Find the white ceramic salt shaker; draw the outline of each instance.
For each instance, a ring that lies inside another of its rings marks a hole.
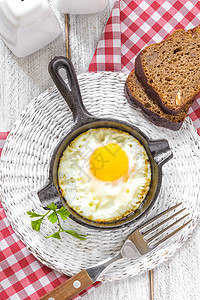
[[[54,0],[56,8],[62,13],[69,14],[88,14],[100,12],[101,10],[105,9],[105,8],[107,4],[107,0]]]
[[[0,35],[6,44],[14,54],[18,57],[24,57],[29,55],[40,49],[45,46],[59,36],[61,32],[61,28],[57,19],[54,13],[47,0],[0,0]]]

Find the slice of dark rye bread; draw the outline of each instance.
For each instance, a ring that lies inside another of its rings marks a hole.
[[[188,103],[192,104],[192,103],[200,92],[200,26],[197,27],[186,32],[182,29],[177,30],[165,40],[160,43],[151,45],[142,50],[135,60],[135,72],[138,78],[144,87],[149,96],[157,100],[158,104],[166,113],[173,114],[177,113]]]
[[[170,129],[175,131],[179,130],[184,120],[187,115],[190,105],[191,104],[186,104],[184,108],[180,112],[175,115],[171,115],[164,112],[158,105],[156,100],[154,100],[147,95],[144,88],[137,78],[134,71],[128,76],[125,85],[125,95],[129,103],[135,107],[140,107],[145,117],[156,125]]]

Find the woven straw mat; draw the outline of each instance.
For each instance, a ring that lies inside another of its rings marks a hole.
[[[51,154],[59,141],[65,136],[72,126],[72,115],[66,103],[55,87],[48,89],[26,107],[13,127],[9,135],[2,153],[1,172],[1,184],[2,202],[9,220],[15,232],[33,255],[40,261],[49,267],[71,276],[83,269],[114,255],[120,248],[127,237],[136,227],[149,218],[175,204],[182,202],[193,221],[173,238],[170,239],[160,247],[137,260],[125,259],[120,262],[101,279],[106,280],[116,280],[146,272],[171,257],[180,247],[196,226],[198,220],[199,206],[198,195],[199,191],[200,149],[200,139],[188,117],[182,127],[177,133],[166,129],[157,127],[145,119],[139,110],[132,108],[127,102],[124,96],[124,84],[127,74],[104,72],[102,73],[89,73],[78,76],[84,104],[91,113],[98,117],[111,117],[131,123],[138,127],[149,137],[153,139],[165,138],[169,141],[174,157],[162,167],[163,177],[161,191],[151,211],[134,224],[118,229],[105,231],[88,228],[80,225],[69,219],[65,223],[65,228],[75,230],[80,233],[87,234],[87,241],[81,241],[63,232],[62,240],[44,238],[55,230],[55,226],[47,220],[43,222],[40,233],[31,229],[31,218],[27,214],[27,210],[34,210],[42,215],[45,211],[42,207],[36,193],[47,181]]]

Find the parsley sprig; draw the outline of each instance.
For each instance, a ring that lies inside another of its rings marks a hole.
[[[32,210],[33,211],[28,211],[27,214],[32,218],[38,218],[35,220],[31,221],[31,225],[33,230],[40,231],[41,224],[45,217],[48,215],[48,220],[53,224],[55,224],[57,222],[59,226],[59,230],[56,232],[46,237],[48,238],[52,237],[53,238],[61,239],[60,233],[63,232],[67,233],[73,236],[78,239],[83,240],[87,239],[86,238],[86,235],[80,234],[71,230],[65,230],[62,226],[60,220],[60,218],[65,221],[70,216],[70,212],[64,207],[63,206],[59,209],[57,209],[57,207],[53,201],[50,205],[47,205],[48,209],[49,209],[44,215],[38,214]]]

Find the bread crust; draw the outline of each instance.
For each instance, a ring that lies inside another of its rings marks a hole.
[[[171,122],[168,120],[160,116],[152,111],[148,109],[140,102],[134,97],[132,95],[128,88],[127,81],[124,88],[125,96],[130,105],[137,108],[139,107],[141,110],[145,118],[146,118],[157,126],[166,128],[171,130],[176,131],[180,129],[183,123],[184,122],[177,123]]]
[[[148,81],[148,78],[146,77],[144,69],[142,63],[142,56],[143,52],[142,50],[136,58],[135,63],[135,73],[138,79],[141,83],[145,89],[146,92],[150,97],[155,99],[164,112],[169,113],[167,114],[175,115],[181,110],[182,110],[185,105],[190,103],[191,104],[194,102],[198,95],[200,95],[200,90],[192,95],[192,97],[186,102],[181,105],[178,106],[178,108],[173,110],[166,106],[163,102],[161,97],[158,92],[154,89]],[[197,27],[192,29],[186,32],[182,29],[177,30],[171,35],[166,39],[172,39],[174,35],[178,33],[181,34],[186,33],[190,34],[194,34],[196,33],[200,34],[200,26]],[[146,49],[152,46],[152,45],[145,47],[145,49]],[[159,44],[163,43],[163,41],[160,43]]]
[[[151,85],[148,84],[148,81],[143,69],[142,64],[142,60],[141,58],[142,50],[136,58],[135,63],[135,73],[138,79],[145,89],[146,93],[148,94],[150,98],[154,98],[157,102],[160,107],[167,113],[171,114],[175,114],[177,113],[176,111],[172,111],[173,113],[169,109],[163,105],[161,98],[157,92],[153,89]]]

